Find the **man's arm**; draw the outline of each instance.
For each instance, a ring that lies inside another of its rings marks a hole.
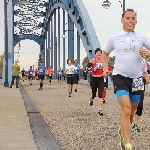
[[[106,72],[110,72],[108,70],[108,63],[109,55],[114,49],[114,44],[113,46],[114,40],[113,41],[114,37],[112,36],[108,41],[105,48],[102,53],[101,60],[103,65],[104,71],[104,75],[108,73]]]

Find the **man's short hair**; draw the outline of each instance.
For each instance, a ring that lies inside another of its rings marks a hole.
[[[39,62],[42,63],[43,63],[43,61]]]
[[[99,50],[102,54],[102,50],[100,48],[96,48],[95,53],[96,54]]]
[[[77,63],[78,63],[77,59],[75,59],[74,62],[77,61]]]
[[[131,11],[129,12],[134,12],[136,17],[137,15],[137,13],[133,10],[135,9],[128,9],[124,11],[122,15],[122,18],[124,18],[126,12]]]

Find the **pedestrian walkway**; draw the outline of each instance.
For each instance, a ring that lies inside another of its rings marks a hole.
[[[42,117],[45,121],[49,127],[50,131],[51,131],[61,147],[62,150],[102,150],[100,149],[109,150],[120,150],[119,143],[119,138],[117,133],[120,116],[120,109],[117,101],[112,89],[110,88],[107,92],[106,104],[105,104],[103,109],[104,111],[104,116],[100,116],[97,114],[98,108],[97,104],[98,98],[94,99],[94,104],[91,108],[89,105],[89,99],[91,92],[91,90],[86,81],[80,81],[80,84],[78,86],[78,92],[73,92],[72,97],[68,97],[67,86],[65,81],[62,81],[62,84],[58,84],[56,80],[52,80],[52,85],[49,84],[48,80],[45,80],[44,83],[43,90],[38,91],[39,85],[39,81],[33,81],[33,86],[30,86],[28,81],[21,82],[24,88],[39,111]],[[143,115],[139,124],[141,131],[140,133],[132,133],[132,142],[134,150],[150,150],[150,144],[149,146],[150,136],[150,125],[149,112],[150,104],[149,97],[145,97],[144,102],[144,110]]]
[[[19,88],[15,88],[15,86],[12,88],[7,88],[2,85],[2,81],[0,79],[0,150],[37,150],[37,147],[33,139],[32,131],[30,127],[29,119],[27,115],[22,97]]]

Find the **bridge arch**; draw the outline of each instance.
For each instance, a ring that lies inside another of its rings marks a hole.
[[[39,59],[45,62],[47,67],[50,65],[55,69],[53,70],[57,70],[57,63],[59,67],[60,65],[60,37],[61,39],[60,30],[60,9],[64,10],[63,11],[63,30],[65,34],[65,26],[66,20],[65,15],[67,12],[68,18],[68,58],[72,58],[73,61],[74,59],[74,26],[76,27],[77,31],[77,58],[80,64],[80,39],[81,39],[86,52],[89,59],[91,59],[94,55],[94,50],[98,47],[100,47],[100,44],[94,28],[92,22],[88,13],[82,0],[48,0],[47,2],[43,1],[44,3],[38,5],[43,5],[46,9],[46,13],[42,13],[40,14],[44,16],[44,19],[41,28],[42,28],[41,35],[29,34],[24,34],[24,38],[20,38],[18,35],[14,35],[14,45],[20,41],[21,40],[23,40],[28,39],[33,40],[39,44],[41,48],[40,47],[40,52]],[[66,61],[65,55],[66,51],[65,44],[65,38],[63,41],[63,68],[65,67]],[[56,11],[58,11],[58,26],[56,29]],[[19,4],[19,0],[13,0],[13,6]],[[58,35],[56,35],[56,30],[58,30]],[[47,49],[51,48],[51,51]],[[30,6],[33,3],[31,2]],[[13,13],[17,13],[17,11]]]

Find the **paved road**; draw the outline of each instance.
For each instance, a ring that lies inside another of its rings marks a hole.
[[[38,90],[39,86],[39,82],[34,80],[32,86],[29,85],[28,81],[22,82],[21,83],[40,112],[42,117],[48,125],[55,138],[58,142],[62,150],[120,150],[119,145],[119,138],[117,134],[118,127],[120,116],[120,110],[115,96],[112,90],[107,90],[107,104],[105,104],[103,109],[105,114],[104,116],[98,116],[97,112],[98,110],[97,102],[98,98],[96,98],[94,102],[94,106],[90,107],[89,105],[90,89],[87,85],[79,84],[77,93],[73,92],[72,97],[68,97],[66,86],[66,82],[62,82],[60,86],[57,81],[53,81],[52,85],[49,85],[48,81],[44,81],[44,86],[42,91]],[[141,133],[132,133],[132,142],[134,146],[134,150],[150,150],[150,110],[149,112],[150,104],[150,98],[145,96],[144,105],[144,112],[139,125],[141,129]]]
[[[33,139],[32,131],[30,127],[29,119],[27,115],[22,97],[19,88],[15,88],[15,85],[12,89],[4,87],[1,83],[2,82],[0,79],[0,150],[37,150],[37,147]]]

